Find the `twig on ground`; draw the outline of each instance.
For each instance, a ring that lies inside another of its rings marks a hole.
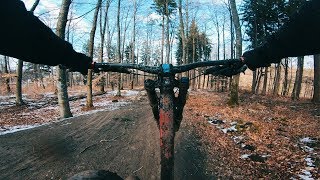
[[[115,140],[122,136],[125,134],[122,134],[112,139],[106,140],[107,139],[100,140],[100,144],[102,142],[104,142],[117,141]]]
[[[133,174],[139,171],[144,167],[142,165],[140,168],[134,171],[133,170]]]
[[[97,143],[93,144],[85,148],[84,150],[79,153],[80,154],[84,152],[90,148],[97,145]]]

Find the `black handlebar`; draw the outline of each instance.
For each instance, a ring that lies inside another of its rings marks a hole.
[[[132,72],[127,69],[135,69],[143,71],[149,73],[154,74],[158,74],[160,70],[160,68],[155,66],[147,66],[136,64],[125,64],[107,63],[94,63],[94,68],[93,66],[94,71],[96,71],[100,72],[101,71],[112,72],[129,73],[129,74]]]
[[[189,64],[177,66],[174,66],[173,69],[174,73],[180,73],[188,71],[192,69],[198,68],[199,67],[216,66],[221,65],[225,65],[240,62],[242,62],[238,59],[228,59],[226,60],[221,60],[211,61],[207,61],[197,62]]]
[[[192,63],[185,65],[174,66],[166,64],[159,66],[147,66],[136,64],[126,64],[106,63],[94,63],[93,66],[93,70],[96,72],[104,71],[107,72],[113,72],[126,73],[128,74],[133,73],[128,69],[134,69],[153,74],[163,74],[161,73],[167,74],[165,73],[173,74],[185,72],[199,67],[215,66],[222,65],[227,65],[229,64],[241,62],[241,60],[237,59],[229,59],[227,60],[206,61],[204,61]],[[169,68],[169,71],[168,69],[164,70],[164,68]]]

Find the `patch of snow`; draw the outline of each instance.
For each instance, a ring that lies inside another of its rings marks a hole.
[[[234,125],[231,127],[222,129],[222,130],[224,133],[231,132],[237,132],[236,125]]]
[[[265,154],[260,156],[263,158],[271,157],[271,155]]]
[[[308,146],[302,146],[304,147],[300,147],[306,152],[313,152],[314,150],[315,149]]]
[[[121,95],[124,96],[137,96],[140,92],[141,91],[135,90],[121,90]],[[106,93],[109,94],[113,96],[115,96],[117,94],[117,90],[112,91]]]
[[[250,154],[243,154],[243,156],[242,154],[240,158],[242,159],[246,159],[250,157],[252,155]]]
[[[141,91],[133,90],[126,90],[124,91],[123,91],[125,96],[137,96],[140,92]]]
[[[301,137],[300,142],[305,143],[311,143],[316,141],[314,140],[313,140],[309,137],[304,137],[306,138],[302,138]]]
[[[231,122],[230,125],[232,126],[236,126],[238,123],[234,121],[235,122]]]
[[[59,126],[66,126],[72,124],[71,122],[67,122],[67,123],[62,124]]]
[[[56,95],[52,92],[46,92],[48,93],[43,93],[44,97],[56,97]]]
[[[314,162],[315,161],[311,159],[313,158],[308,157],[306,158],[305,159],[305,160],[308,166],[311,167],[315,167]]]
[[[43,124],[26,125],[20,125],[9,127],[1,127],[5,129],[4,130],[0,129],[0,136],[2,135],[14,133],[16,132],[25,130],[30,129],[37,127],[38,127],[49,124],[50,123],[45,123]]]
[[[311,172],[306,170],[304,170],[302,171],[303,175],[299,174],[301,175],[297,175],[303,180],[314,180],[314,178],[312,176]]]
[[[9,127],[9,126],[0,127],[0,135],[3,135],[13,133],[24,130],[35,128],[41,126],[59,122],[78,117],[78,116],[92,114],[97,112],[106,111],[110,111],[115,110],[128,105],[132,103],[129,101],[125,101],[113,102],[109,100],[107,101],[106,101],[94,103],[94,106],[99,109],[84,112],[82,111],[81,110],[81,106],[71,110],[74,114],[74,116],[72,117],[53,121],[49,123],[44,123],[40,124],[38,123],[30,125],[21,125]],[[32,102],[28,103],[28,108],[33,109],[34,112],[31,113],[21,112],[17,115],[28,116],[32,115],[40,119],[45,120],[48,118],[44,116],[40,115],[42,111],[57,110],[59,109],[56,105],[52,106],[44,107],[39,109],[35,109],[31,106],[35,106],[40,107],[47,103],[43,102],[39,102],[35,103]],[[123,93],[124,96],[136,96],[141,91],[128,90]],[[84,102],[82,104],[86,104],[86,99],[81,99],[80,102]],[[7,98],[4,103],[0,102],[0,105],[8,102],[10,100],[6,97]],[[67,122],[67,123],[60,125],[63,126],[68,125],[72,123]],[[70,102],[72,104],[76,102]],[[54,116],[53,119],[55,119]]]
[[[245,138],[242,136],[233,136],[232,138],[235,143],[238,144],[242,142]],[[242,144],[242,145],[246,146],[243,144]]]

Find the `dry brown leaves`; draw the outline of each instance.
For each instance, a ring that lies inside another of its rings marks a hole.
[[[255,179],[259,178],[270,179],[280,179],[299,178],[299,175],[304,175],[304,169],[311,173],[314,179],[320,178],[319,162],[320,148],[319,141],[310,153],[302,149],[304,145],[301,143],[301,139],[307,137],[320,140],[320,119],[318,115],[319,105],[312,104],[307,100],[302,100],[298,102],[293,102],[287,98],[282,98],[267,96],[260,96],[243,93],[240,96],[240,106],[232,107],[227,106],[228,95],[223,93],[205,92],[191,92],[188,101],[185,112],[185,122],[196,129],[202,143],[202,149],[208,153],[208,172],[223,179]],[[213,118],[222,120],[225,122],[224,126],[231,126],[230,123],[237,122],[236,127],[238,131],[225,133],[215,125],[208,123],[208,118]],[[263,156],[265,162],[243,157],[250,154]],[[309,167],[305,158],[312,157],[314,167]],[[243,148],[244,145],[249,145],[255,147],[255,150],[248,150]],[[242,138],[241,142],[233,140],[240,137]],[[240,125],[248,124],[250,128]],[[246,127],[242,129],[238,127]]]

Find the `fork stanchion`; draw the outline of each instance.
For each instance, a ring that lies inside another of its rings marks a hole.
[[[189,78],[185,77],[182,77],[179,81],[178,87],[179,89],[179,94],[175,102],[176,109],[175,114],[175,120],[174,118],[175,124],[175,131],[177,132],[179,130],[181,122],[183,118],[183,110],[186,103],[186,100],[189,87]]]
[[[146,90],[149,101],[150,106],[151,106],[154,117],[157,123],[159,129],[159,113],[158,98],[155,89],[155,81],[151,80],[152,79],[147,79],[146,81],[145,79],[144,86],[145,90]]]

